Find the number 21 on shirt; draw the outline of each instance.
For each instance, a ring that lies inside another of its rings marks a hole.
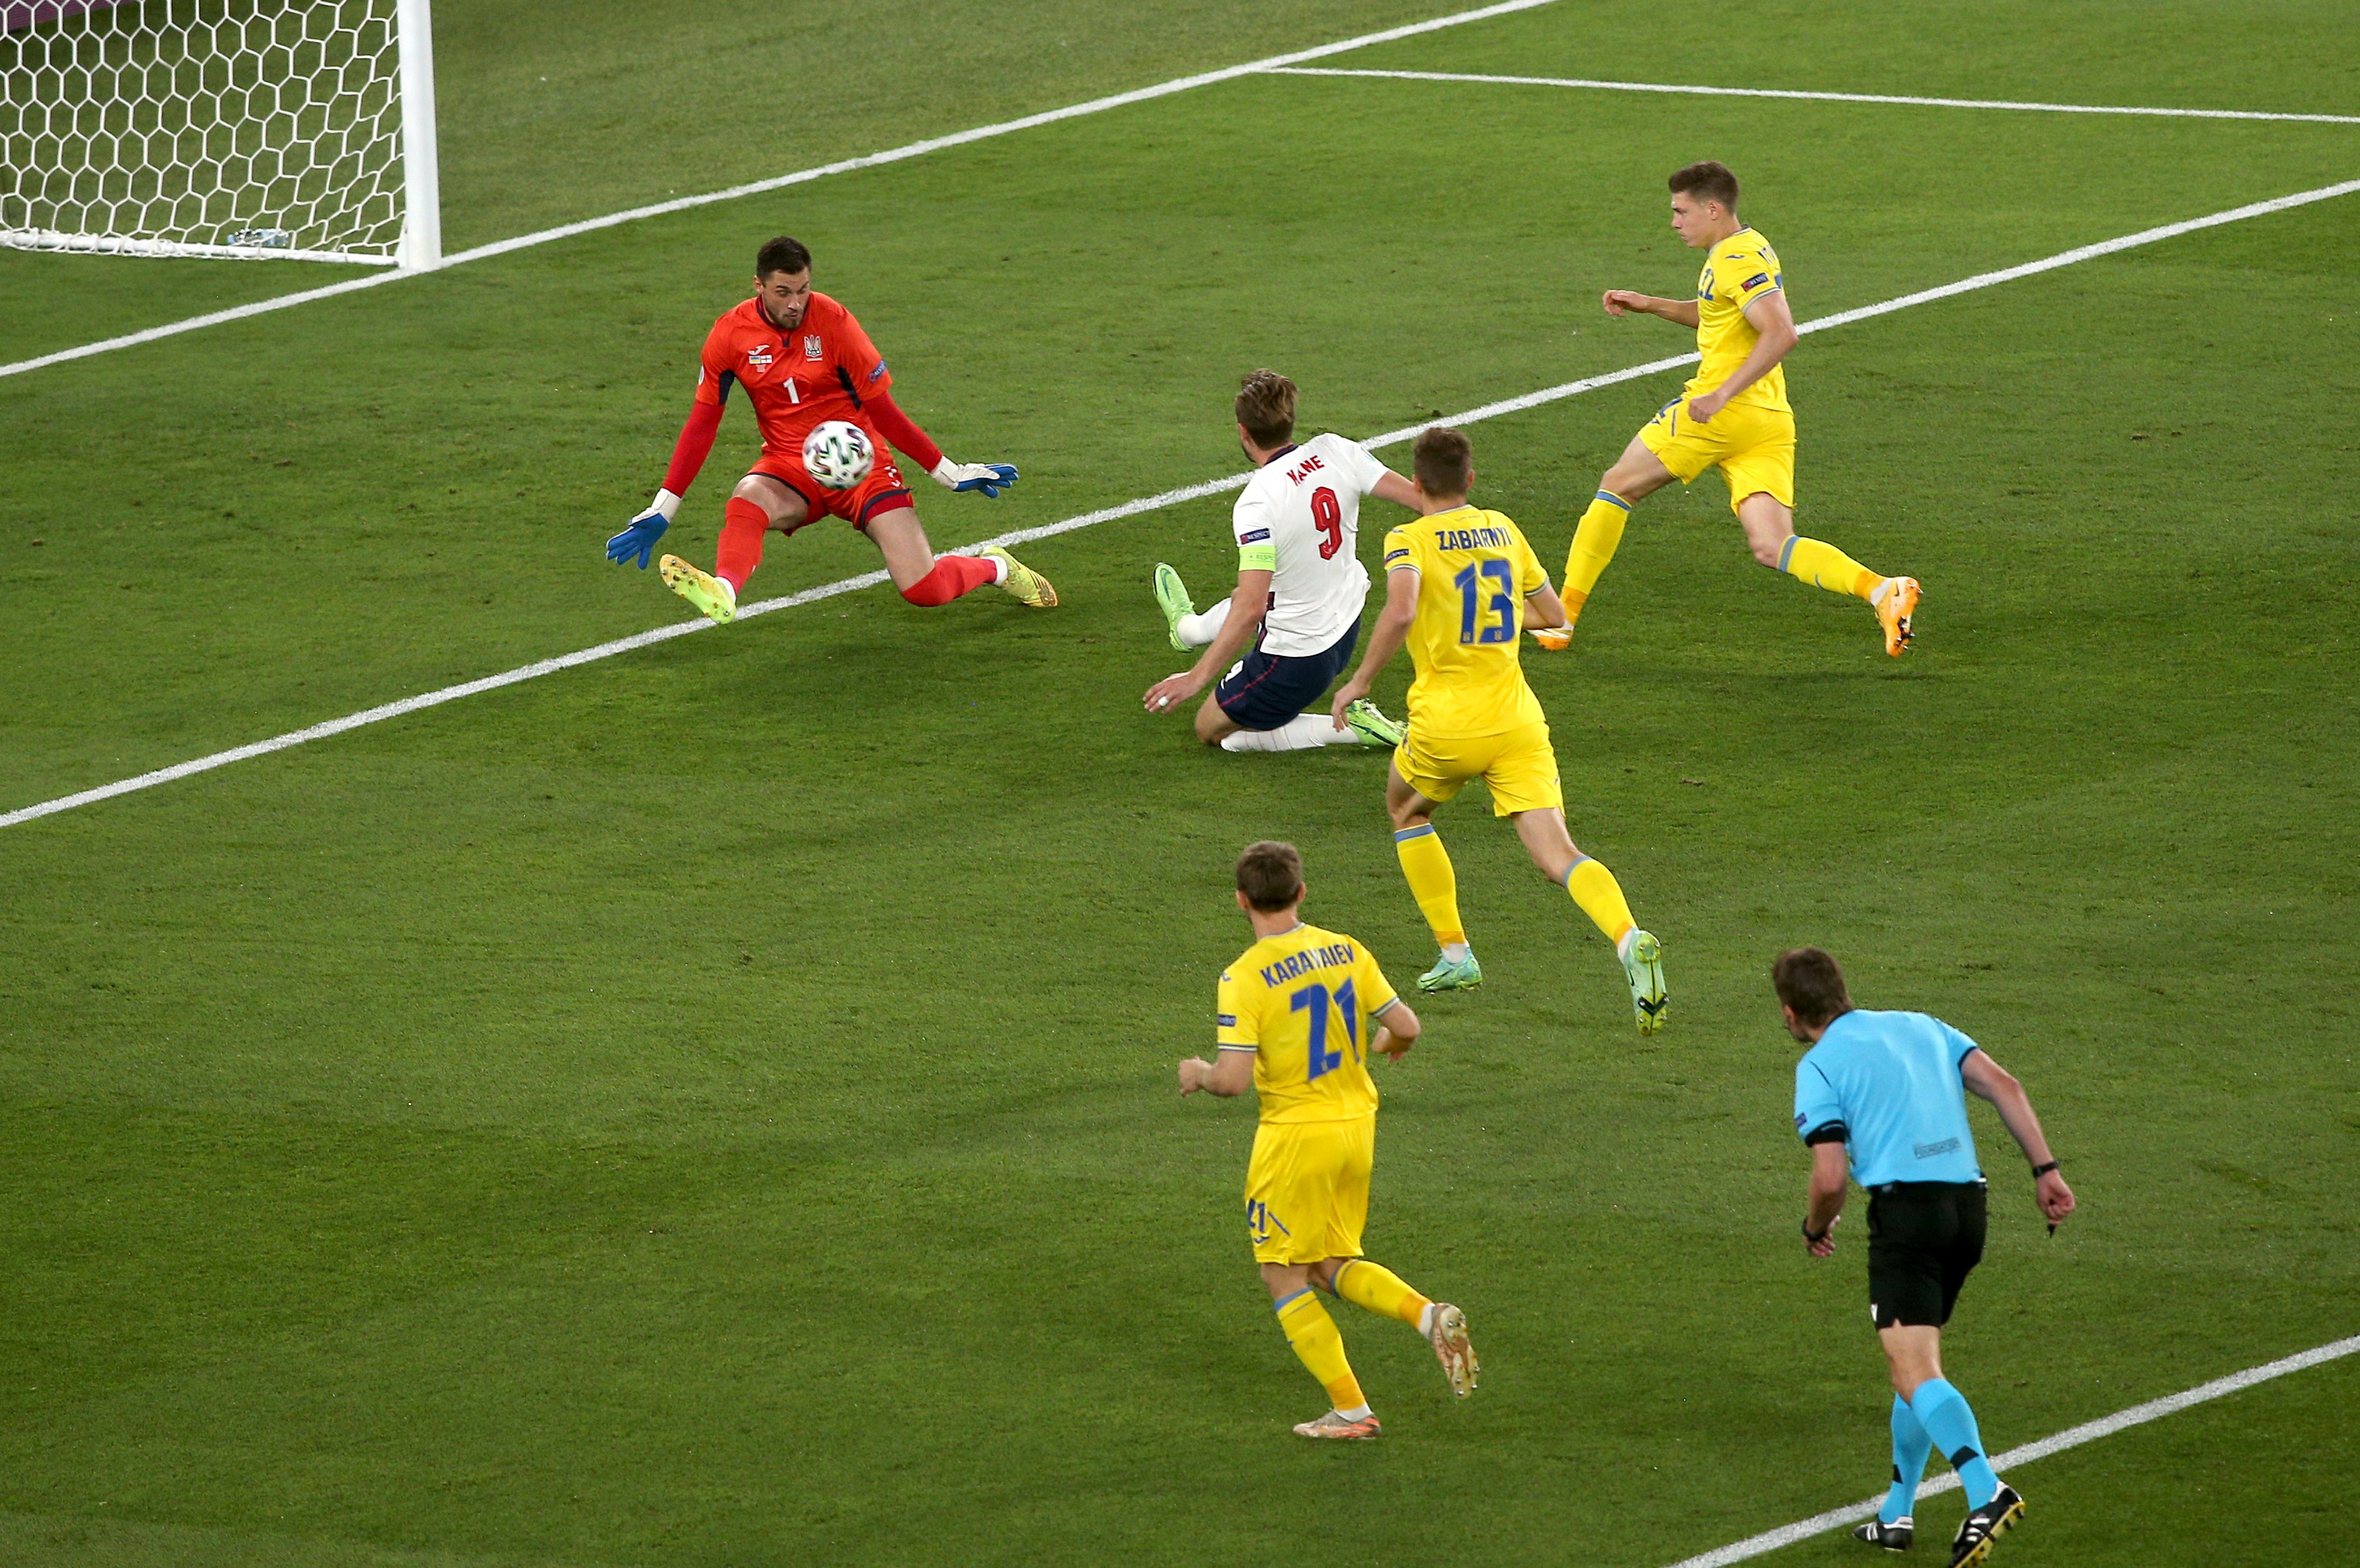
[[[1461,644],[1491,644],[1513,641],[1516,635],[1516,611],[1513,595],[1514,578],[1513,563],[1501,559],[1489,559],[1466,566],[1452,578],[1461,596]],[[1486,605],[1480,598],[1481,589],[1487,580],[1498,585]]]
[[[1358,1038],[1358,1011],[1354,982],[1348,981],[1332,994],[1325,985],[1316,984],[1301,987],[1290,994],[1290,1012],[1308,1011],[1310,1015],[1306,1080],[1314,1080],[1342,1065],[1344,1053],[1327,1048],[1331,1014],[1341,1014],[1353,1059],[1360,1060]]]

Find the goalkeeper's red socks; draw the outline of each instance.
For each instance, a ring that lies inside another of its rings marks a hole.
[[[900,592],[911,604],[932,608],[946,604],[981,587],[991,586],[1000,581],[1000,565],[992,559],[956,554],[939,555],[930,574]]]
[[[765,510],[753,501],[734,497],[726,504],[724,523],[717,548],[716,576],[727,581],[735,593],[742,596],[747,581],[759,563],[770,520]]]
[[[728,582],[733,591],[742,596],[747,582],[761,560],[765,534],[770,526],[767,511],[751,500],[733,497],[727,504],[714,575]],[[1002,579],[1000,562],[986,557],[947,554],[939,556],[928,575],[902,591],[902,597],[914,605],[932,607],[946,604],[979,587],[995,585]]]

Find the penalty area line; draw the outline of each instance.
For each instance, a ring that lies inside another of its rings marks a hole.
[[[400,700],[142,774],[0,814],[0,828],[11,827],[454,701],[619,655],[711,628],[713,623],[699,617]],[[2164,225],[1798,323],[1799,333],[1821,331],[1987,288],[2173,237],[2360,192],[2359,179]],[[1699,356],[1691,351],[1574,380],[1365,438],[1360,444],[1373,451],[1409,441],[1430,423],[1462,425],[1519,412],[1593,390],[1694,364]],[[1044,539],[1241,488],[1251,475],[1240,473],[1171,489],[1042,526],[1011,531],[965,547],[1007,546]],[[739,607],[738,620],[809,604],[885,583],[887,574],[874,571]]]
[[[1763,89],[1497,74],[1397,70],[1290,67],[1266,67],[1268,74],[1532,86],[1662,94],[1721,96],[2045,113],[2360,125],[2360,116],[2310,113],[2272,112],[2159,106],[2105,105],[1797,90]]]
[[[2130,1408],[1991,1456],[1993,1468],[2004,1472],[2284,1376],[2360,1353],[2360,1335],[2333,1342]],[[1829,1511],[1678,1562],[1670,1568],[1721,1568],[1763,1555],[1875,1515],[1885,1499],[1880,1496]],[[1920,1484],[1916,1494],[1918,1499],[1960,1488],[1960,1479],[1954,1473]]]
[[[960,146],[1142,103],[1216,83],[1268,73],[1287,66],[1556,4],[1558,0],[1501,0],[1494,4],[1184,77],[708,192],[651,203],[474,247],[444,257],[439,270],[638,221],[775,191],[847,172],[889,165]],[[0,366],[0,378],[427,274],[416,271],[388,271],[322,287],[282,295]]]

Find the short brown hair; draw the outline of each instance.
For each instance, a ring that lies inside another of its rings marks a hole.
[[[1690,194],[1702,200],[1717,202],[1732,214],[1737,210],[1740,192],[1739,183],[1733,172],[1718,160],[1703,160],[1682,168],[1668,178],[1668,190],[1675,194]]]
[[[1418,436],[1413,449],[1414,475],[1426,496],[1433,498],[1466,495],[1471,479],[1471,443],[1461,432],[1446,427],[1430,427]]]
[[[762,243],[756,259],[756,278],[764,280],[774,273],[794,274],[810,270],[812,264],[812,255],[802,243],[791,236],[780,236]]]
[[[1813,946],[1782,952],[1773,963],[1772,979],[1779,1001],[1793,1010],[1799,1022],[1810,1027],[1821,1027],[1852,1008],[1841,970],[1830,954]]]
[[[1264,367],[1244,377],[1235,400],[1235,416],[1257,446],[1267,448],[1281,445],[1291,438],[1295,418],[1297,387],[1289,378]]]
[[[1254,910],[1266,914],[1280,913],[1301,900],[1304,891],[1301,857],[1295,847],[1283,841],[1262,840],[1250,845],[1240,853],[1236,865],[1236,886]]]

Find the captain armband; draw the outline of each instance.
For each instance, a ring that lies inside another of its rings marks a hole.
[[[1274,572],[1276,560],[1274,545],[1267,542],[1251,544],[1241,544],[1239,553],[1239,570],[1243,571],[1259,570]]]

